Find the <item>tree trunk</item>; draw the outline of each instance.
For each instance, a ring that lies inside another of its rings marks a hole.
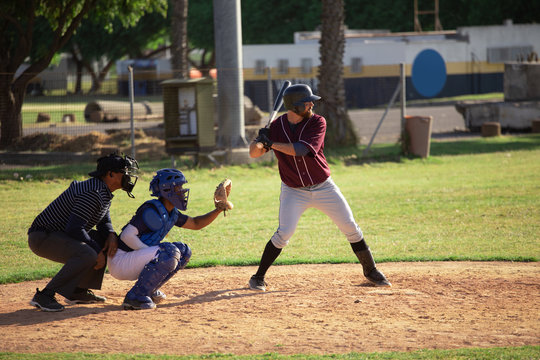
[[[98,74],[91,65],[91,64],[86,61],[83,62],[84,67],[89,73],[91,77],[92,81],[91,89],[89,91],[90,94],[94,94],[98,92],[101,88],[104,80],[110,69],[115,62],[109,60],[106,65],[102,69],[98,70]]]
[[[203,76],[206,77],[210,77],[210,72],[212,68],[215,68],[215,52],[214,50],[210,50],[204,49],[200,65],[200,70]],[[210,52],[210,60],[209,58],[206,62],[206,58],[209,50]]]
[[[0,86],[0,105],[0,118],[2,119],[0,133],[0,148],[4,149],[9,145],[22,136],[22,127],[21,110],[26,89],[26,83],[22,89],[18,89],[14,86],[13,90],[10,85],[13,81],[13,74],[1,74],[0,77],[2,86]]]
[[[76,66],[76,80],[74,89],[74,93],[77,94],[82,94],[82,85],[83,65],[82,61],[80,58],[78,48],[76,44],[73,44],[70,49],[71,54],[72,56],[72,60],[75,62]]]
[[[188,0],[172,0],[171,3],[172,7],[171,26],[171,61],[173,76],[180,79],[189,79],[188,52],[187,29]]]
[[[81,61],[76,60],[76,80],[74,92],[76,94],[82,94],[82,83],[83,69],[83,65]]]
[[[109,60],[105,66],[99,71],[99,74],[97,78],[97,82],[95,85],[95,89],[93,85],[93,89],[95,93],[98,91],[102,88],[103,82],[105,79],[110,70],[115,61]]]
[[[319,86],[318,90],[319,94],[322,98],[321,104],[317,112],[325,117],[327,121],[327,126],[326,143],[329,145],[356,145],[357,139],[349,116],[346,107],[345,93],[343,75],[343,60],[345,40],[344,33],[344,0],[322,0],[321,33],[320,45],[321,65],[319,71]]]

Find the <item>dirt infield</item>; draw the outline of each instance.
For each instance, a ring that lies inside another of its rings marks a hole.
[[[262,293],[247,289],[247,279],[255,271],[255,267],[221,267],[183,270],[162,288],[169,298],[154,311],[122,311],[120,305],[132,282],[116,280],[106,274],[103,290],[96,292],[109,298],[105,304],[67,306],[65,311],[57,313],[43,313],[28,304],[37,287],[44,287],[46,280],[0,286],[1,305],[0,310],[1,351],[29,353],[55,352],[127,353],[175,354],[179,355],[220,353],[241,354],[277,353],[286,354],[320,354],[385,351],[407,351],[419,349],[442,349],[534,345],[540,345],[540,264],[503,262],[432,262],[428,263],[386,263],[379,266],[394,285],[390,288],[377,288],[366,283],[360,275],[361,267],[355,264],[273,266],[268,273],[269,291]]]

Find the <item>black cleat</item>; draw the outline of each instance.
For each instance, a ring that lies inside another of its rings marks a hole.
[[[44,291],[39,291],[39,289],[36,289],[36,293],[30,302],[30,304],[38,308],[43,311],[50,312],[56,312],[64,310],[64,306],[57,302],[55,298],[55,292],[46,288],[42,290]]]
[[[391,284],[386,278],[384,274],[376,268],[374,268],[366,275],[365,276],[366,278],[377,286],[391,286]]]
[[[264,276],[258,276],[254,275],[250,278],[249,283],[249,288],[253,290],[266,291],[266,287],[267,283],[264,280]]]

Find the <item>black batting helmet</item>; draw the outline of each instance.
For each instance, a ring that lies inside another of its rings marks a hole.
[[[305,102],[313,102],[317,100],[321,99],[321,97],[313,94],[312,90],[308,85],[304,84],[296,84],[287,88],[284,93],[283,98],[284,105],[286,109],[297,113],[301,112],[300,108],[303,108]]]

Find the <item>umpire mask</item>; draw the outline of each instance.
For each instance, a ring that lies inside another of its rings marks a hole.
[[[122,189],[127,192],[129,197],[134,198],[133,194],[131,193],[136,183],[138,178],[135,174],[139,167],[137,161],[133,158],[126,155],[122,156],[115,153],[110,154],[110,155],[102,157],[97,160],[97,169],[94,171],[89,173],[90,176],[100,178],[104,176],[110,171],[123,174],[121,182]]]
[[[124,159],[126,165],[122,179],[122,189],[127,192],[129,197],[134,198],[132,191],[138,179],[138,176],[134,174],[139,168],[137,161],[129,156],[125,156]]]

